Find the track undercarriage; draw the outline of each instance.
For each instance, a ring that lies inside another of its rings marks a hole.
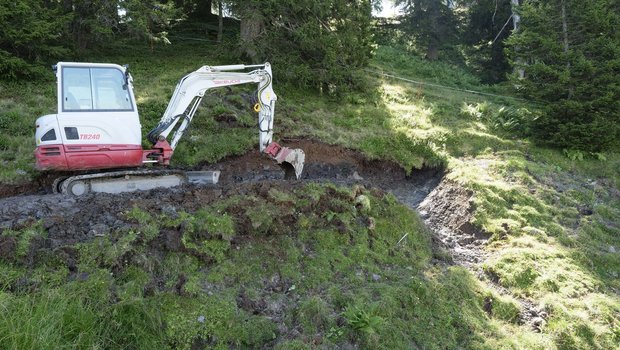
[[[220,175],[220,171],[192,171],[170,170],[127,170],[113,172],[79,175],[57,179],[53,185],[53,192],[58,193],[80,196],[90,193],[110,193],[114,194],[142,190],[149,190],[157,188],[167,188],[187,184],[212,185],[217,184]]]

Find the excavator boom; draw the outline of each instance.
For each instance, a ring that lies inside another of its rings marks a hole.
[[[260,151],[271,157],[290,174],[292,169],[296,178],[300,177],[305,160],[305,156],[302,150],[283,147],[272,141],[275,104],[277,97],[272,88],[272,72],[270,63],[255,65],[240,65],[204,66],[182,78],[177,85],[166,110],[158,126],[148,134],[148,139],[154,144],[153,149],[163,156],[157,160],[167,166],[174,150],[189,126],[205,93],[210,89],[221,87],[253,83],[258,84],[256,95],[257,101],[253,109],[258,113],[259,145]],[[242,72],[246,69],[254,69],[249,72]],[[172,134],[170,141],[166,142],[170,134]],[[269,148],[269,152],[265,151]]]

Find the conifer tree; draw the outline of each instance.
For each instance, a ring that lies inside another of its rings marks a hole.
[[[425,57],[430,60],[437,60],[440,56],[440,52],[446,48],[457,44],[458,34],[457,17],[453,10],[456,6],[455,1],[430,0],[396,0],[395,3],[401,6],[405,12],[403,19],[403,30],[412,35],[415,40],[415,46],[419,48],[423,48]]]
[[[509,38],[510,54],[517,69],[523,69],[526,75],[522,78],[515,75],[512,80],[525,96],[546,103],[541,117],[536,120],[533,130],[534,135],[539,142],[562,148],[596,152],[617,148],[620,138],[620,33],[615,26],[620,22],[617,3],[613,0],[529,0],[520,6],[521,25],[518,31]]]
[[[504,51],[506,47],[504,41],[512,32],[514,27],[510,1],[506,0],[501,1],[493,0],[479,0],[468,5],[466,13],[464,29],[461,36],[464,50],[467,57],[468,65],[474,70],[484,83],[495,83],[506,80],[506,76],[511,68]]]
[[[26,77],[37,76],[48,70],[47,65],[44,69],[40,66],[49,60],[63,55],[69,52],[63,40],[63,30],[71,17],[63,16],[60,6],[51,5],[47,8],[37,1],[17,0],[0,0],[0,51],[0,77],[4,80]]]
[[[301,86],[315,88],[327,93],[331,93],[356,87],[359,83],[355,73],[357,69],[366,65],[371,56],[373,38],[371,30],[371,12],[373,1],[364,0],[287,0],[273,2],[251,0],[247,1],[233,1],[232,10],[241,20],[241,34],[240,47],[249,59],[257,62],[268,60],[286,69],[279,69],[278,78]]]
[[[39,76],[50,70],[48,65],[59,59],[73,59],[81,53],[93,48],[108,47],[112,44],[129,39],[146,38],[152,42],[165,40],[165,31],[171,18],[179,18],[179,13],[171,0],[158,1],[154,0],[74,0],[52,1],[0,0],[0,75],[0,79],[6,80],[24,77]]]

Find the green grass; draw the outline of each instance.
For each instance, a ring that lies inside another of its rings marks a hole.
[[[0,292],[0,308],[2,312],[0,319],[0,341],[3,349],[46,349],[118,347],[131,348],[162,348],[159,338],[152,336],[160,330],[159,310],[154,308],[155,304],[142,299],[121,300],[113,304],[109,302],[112,279],[108,271],[96,270],[89,272],[87,280],[79,282],[68,282],[59,287],[43,287],[31,293],[10,293]]]
[[[429,266],[431,256],[430,237],[419,218],[389,195],[357,188],[351,189],[307,184],[294,189],[274,189],[265,197],[239,196],[221,200],[192,213],[180,212],[172,217],[162,213],[150,213],[138,207],[126,210],[125,220],[135,227],[78,245],[77,270],[69,275],[64,260],[38,254],[31,265],[26,258],[3,262],[0,327],[3,349],[123,347],[146,349],[206,347],[210,348],[296,346],[304,347],[356,345],[365,348],[395,349],[415,346],[427,349],[441,349],[462,346],[484,349],[514,342],[502,329],[514,323],[514,305],[486,288],[464,269]],[[261,222],[262,230],[253,230],[252,211],[257,202],[271,207],[274,220]],[[154,253],[166,233],[173,231],[181,235],[182,248],[178,251],[165,250]],[[206,242],[221,242],[220,257],[202,248]],[[497,300],[494,313],[488,315],[482,307],[489,295]],[[30,227],[9,233],[13,236],[30,237]],[[534,343],[539,341],[535,334],[526,332],[518,337]],[[48,276],[61,276],[44,280],[36,278],[42,268]],[[151,228],[136,230],[148,222]],[[398,243],[405,232],[408,237]],[[355,203],[366,203],[357,209]],[[279,218],[287,218],[287,226]]]
[[[105,255],[85,254],[81,263],[88,270],[108,266],[135,249],[143,234],[154,238],[161,229],[175,229],[183,219],[193,231],[186,234],[184,243],[192,254],[170,253],[164,263],[150,260],[144,250],[133,256],[143,259],[138,271],[123,276],[122,289],[118,280],[104,282],[137,296],[145,273],[160,275],[171,291],[182,272],[186,276],[185,295],[161,294],[126,308],[148,313],[153,304],[167,311],[144,318],[160,325],[178,324],[178,331],[159,332],[158,344],[185,346],[200,336],[234,346],[254,346],[246,329],[255,329],[260,342],[281,348],[313,348],[317,343],[329,346],[353,342],[364,347],[409,348],[468,348],[615,349],[620,342],[620,253],[619,153],[581,157],[535,146],[526,139],[528,121],[539,113],[533,104],[508,98],[490,97],[376,77],[368,72],[371,91],[334,98],[274,85],[279,97],[276,118],[276,137],[309,137],[361,151],[370,158],[394,160],[405,169],[442,165],[448,169],[448,178],[474,191],[474,225],[490,233],[489,258],[480,265],[486,275],[480,280],[461,268],[440,269],[429,266],[429,242],[411,212],[395,203],[369,195],[369,213],[350,212],[351,199],[337,197],[330,201],[333,211],[312,210],[298,217],[295,227],[265,220],[260,210],[273,214],[293,215],[291,205],[284,209],[282,203],[296,202],[297,209],[321,199],[326,189],[307,187],[303,194],[275,191],[268,197],[234,198],[216,205],[218,211],[239,205],[249,225],[235,228],[235,235],[253,236],[254,243],[231,249],[231,221],[207,211],[164,220],[164,224],[130,232],[112,233],[113,241],[102,240],[92,251],[104,250]],[[231,63],[212,46],[200,47],[177,43],[172,46],[99,55],[90,60],[129,63],[135,80],[138,105],[145,131],[157,123],[180,76],[204,64]],[[188,137],[180,142],[173,163],[178,166],[191,166],[246,152],[257,144],[254,116],[238,94],[243,88],[230,95],[224,90],[213,91],[205,100]],[[55,111],[54,83],[50,82],[22,82],[3,85],[0,91],[0,182],[20,183],[38,176],[32,168],[33,125],[35,117]],[[46,316],[38,304],[67,303],[57,299],[67,269],[48,274],[43,270],[25,271],[23,266],[1,266],[2,307],[15,307],[15,317]],[[502,94],[508,93],[506,87],[482,87],[472,75],[454,66],[429,62],[389,48],[379,47],[372,67],[405,77],[453,87]],[[278,295],[262,294],[261,287],[275,277],[295,299],[283,312],[287,329],[298,329],[300,336],[287,338],[263,318],[238,309],[230,295],[238,295],[240,283],[248,286],[244,292],[251,302],[265,301],[278,306]],[[523,297],[549,314],[539,334],[514,321]],[[6,292],[23,273],[54,286],[49,294],[41,293],[32,298]],[[190,308],[222,315],[223,324],[204,323],[182,320],[182,309]],[[389,245],[404,235],[403,227],[414,227],[421,240],[408,239],[402,251]],[[360,215],[376,218],[374,230],[357,226]],[[95,343],[107,334],[83,323]],[[497,283],[509,293],[498,295],[487,286]],[[61,344],[64,334],[49,335],[51,344]],[[207,271],[200,269],[200,258],[216,265]],[[213,118],[222,116],[235,121],[234,128]],[[128,219],[148,222],[137,209]],[[50,328],[71,329],[74,321],[55,318],[68,324]],[[219,227],[219,235],[203,235],[211,227]],[[482,310],[486,302],[494,306],[489,314]],[[28,334],[37,328],[24,329],[14,334]],[[241,321],[251,324],[250,328],[237,328]],[[29,242],[25,232],[20,242]],[[82,305],[78,297],[73,308]]]
[[[33,154],[34,148],[34,139],[35,119],[45,114],[55,113],[55,84],[49,82],[45,83],[41,82],[34,83],[28,82],[17,82],[0,86],[0,161],[2,165],[0,169],[0,181],[4,183],[17,183],[31,180],[36,174],[33,168],[34,158]]]

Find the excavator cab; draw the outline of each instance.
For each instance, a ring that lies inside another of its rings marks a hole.
[[[56,65],[58,93],[57,113],[40,117],[36,123],[36,167],[41,170],[51,169],[56,170],[81,170],[138,167],[142,165],[141,128],[130,77],[127,73],[125,67],[113,64],[73,63],[61,62]]]

